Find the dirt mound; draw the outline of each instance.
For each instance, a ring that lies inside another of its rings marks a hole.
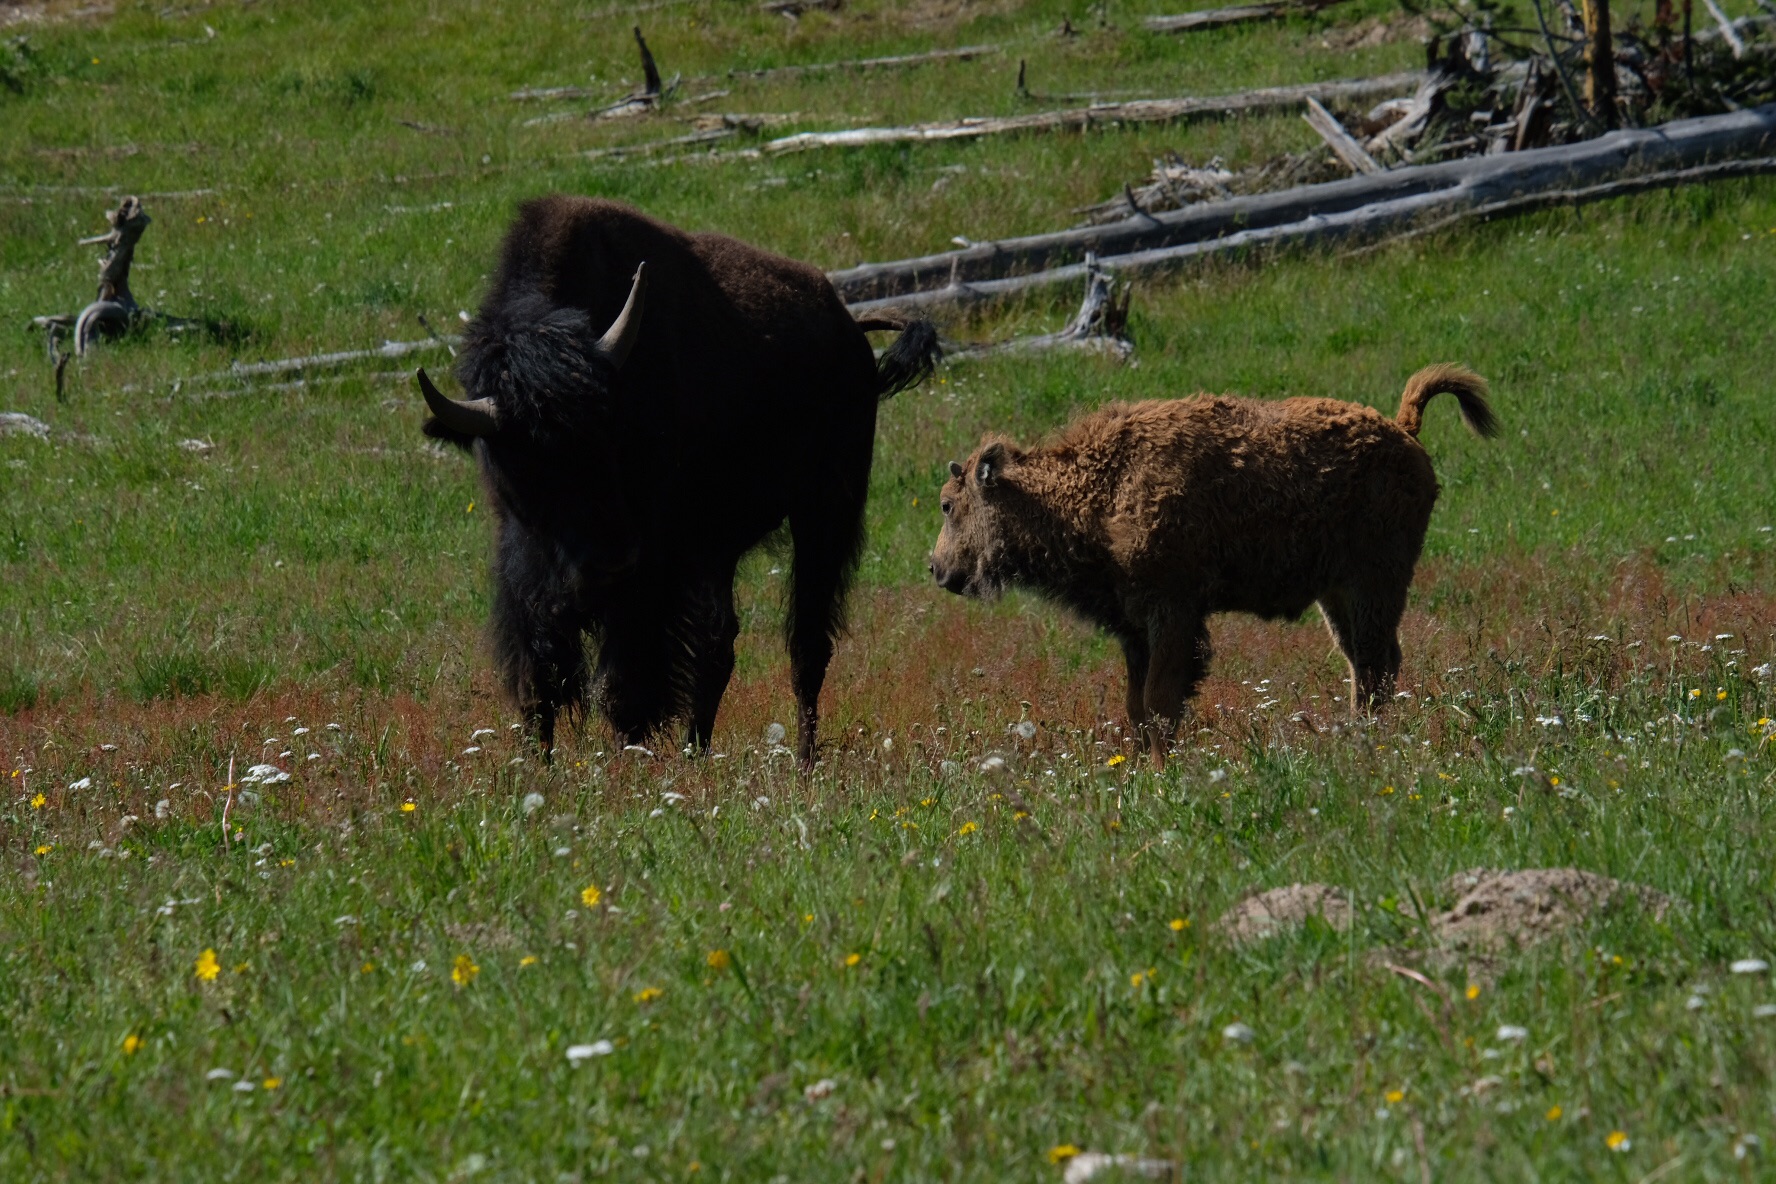
[[[1458,900],[1432,923],[1438,939],[1452,948],[1478,953],[1487,953],[1536,944],[1589,919],[1595,913],[1637,901],[1642,909],[1661,919],[1670,907],[1671,899],[1649,888],[1619,881],[1606,876],[1569,867],[1504,872],[1491,869],[1473,869],[1450,878],[1446,892]]]
[[[1584,923],[1596,913],[1635,902],[1657,919],[1664,917],[1672,900],[1651,888],[1619,881],[1600,874],[1572,868],[1529,869],[1513,871],[1479,868],[1456,874],[1445,883],[1443,899],[1455,898],[1455,905],[1432,919],[1430,930],[1446,954],[1490,955],[1534,945]],[[1300,927],[1310,917],[1318,917],[1337,930],[1346,930],[1352,919],[1351,895],[1346,890],[1319,883],[1297,883],[1252,895],[1231,907],[1211,928],[1236,944],[1255,943]]]
[[[1257,942],[1302,925],[1310,917],[1317,916],[1335,929],[1342,931],[1349,926],[1352,914],[1349,892],[1320,883],[1297,883],[1263,892],[1247,898],[1234,906],[1215,922],[1213,929],[1238,944]]]

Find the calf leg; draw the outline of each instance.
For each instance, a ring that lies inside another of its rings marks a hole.
[[[1397,630],[1406,602],[1405,587],[1393,588],[1342,589],[1329,593],[1318,601],[1332,635],[1350,664],[1353,714],[1372,712],[1391,700],[1402,659]]]
[[[1126,719],[1131,732],[1138,736],[1143,736],[1147,715],[1145,704],[1145,687],[1150,665],[1150,649],[1145,635],[1132,632],[1118,637],[1122,647],[1127,671],[1126,708]]]
[[[1203,614],[1192,612],[1168,612],[1158,615],[1149,625],[1150,660],[1143,692],[1145,716],[1143,727],[1151,758],[1156,768],[1163,768],[1167,752],[1184,717],[1188,700],[1194,695],[1211,658],[1211,645]]]

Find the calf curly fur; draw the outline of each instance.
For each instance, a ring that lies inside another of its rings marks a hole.
[[[1317,398],[1259,401],[1204,394],[1180,400],[1108,405],[1077,419],[1048,441],[1027,450],[990,435],[965,464],[953,464],[940,498],[945,520],[930,563],[939,585],[965,595],[990,596],[1015,585],[1035,590],[1074,609],[1115,636],[1123,648],[1129,677],[1127,712],[1160,765],[1210,659],[1207,615],[1235,610],[1271,619],[1294,619],[1316,601],[1351,668],[1354,710],[1372,709],[1391,696],[1401,657],[1396,631],[1439,487],[1428,456],[1416,438],[1427,402],[1441,392],[1455,395],[1468,428],[1485,437],[1497,430],[1483,378],[1457,365],[1422,369],[1409,380],[1395,420],[1359,404]]]

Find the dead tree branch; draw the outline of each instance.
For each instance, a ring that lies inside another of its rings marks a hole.
[[[728,78],[751,78],[786,77],[845,70],[863,71],[910,67],[948,60],[967,61],[999,52],[1001,47],[995,43],[911,54],[862,59],[772,67],[751,70],[735,69],[727,71]]]
[[[1307,110],[1302,117],[1335,153],[1355,174],[1372,174],[1383,171],[1382,167],[1324,106],[1313,97],[1306,99]]]
[[[1305,0],[1301,2],[1283,1],[1242,5],[1179,14],[1148,17],[1142,23],[1148,32],[1178,33],[1254,21],[1279,19],[1294,14],[1310,14],[1346,1],[1342,0]]]
[[[985,117],[894,127],[871,127],[829,132],[806,132],[773,140],[763,146],[768,155],[825,148],[970,139],[999,134],[1057,131],[1123,123],[1165,122],[1296,107],[1310,97],[1325,101],[1374,99],[1415,85],[1423,75],[1416,71],[1380,77],[1271,88],[1217,96],[1135,100],[1007,117]]]

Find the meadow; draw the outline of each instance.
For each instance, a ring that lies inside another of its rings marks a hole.
[[[409,370],[375,361],[303,385],[193,380],[247,362],[423,338],[470,310],[516,202],[548,190],[601,194],[834,268],[1067,225],[1167,152],[1242,165],[1316,142],[1296,115],[789,156],[613,157],[600,151],[684,134],[706,112],[792,114],[769,133],[1035,110],[1013,87],[1020,58],[1037,93],[1205,94],[1407,68],[1423,53],[1384,0],[1177,39],[1141,32],[1140,17],[1198,4],[860,0],[793,20],[730,0],[658,4],[262,3],[0,8],[0,411],[33,415],[51,434],[0,436],[0,1175],[3,1179],[1058,1180],[1082,1150],[1170,1160],[1176,1179],[1762,1179],[1776,1115],[1776,913],[1776,753],[1776,417],[1768,403],[1776,285],[1776,180],[1731,181],[1470,228],[1358,254],[1288,252],[1202,267],[1135,290],[1132,364],[1077,354],[964,358],[884,406],[853,618],[825,689],[821,765],[805,777],[776,742],[794,712],[779,637],[783,548],[765,547],[742,572],[743,651],[710,757],[617,751],[594,720],[545,764],[496,693],[483,641],[488,521],[470,464],[425,442]],[[1035,599],[963,603],[925,576],[944,467],[992,429],[1030,440],[1099,402],[1220,390],[1260,397],[1325,394],[1393,409],[1409,373],[1447,359],[1490,378],[1503,434],[1474,440],[1439,400],[1423,433],[1443,488],[1403,630],[1402,695],[1377,722],[1349,719],[1343,666],[1319,622],[1215,621],[1216,661],[1179,759],[1155,774],[1125,734],[1115,647]],[[209,328],[143,332],[75,363],[61,404],[30,317],[87,301],[104,209],[137,192],[154,218],[136,258],[138,298]],[[1661,894],[1597,910],[1543,943],[1450,949],[1437,926],[1473,868],[1595,871]],[[1240,941],[1216,920],[1252,893],[1298,882],[1339,888],[1351,916]],[[731,78],[727,72],[991,42],[998,53],[907,70]],[[579,116],[635,85],[637,21],[679,97],[654,116],[600,123]],[[945,323],[955,340],[1055,329],[1078,297],[1065,293]],[[594,92],[579,101],[513,103],[512,91],[555,85]]]

